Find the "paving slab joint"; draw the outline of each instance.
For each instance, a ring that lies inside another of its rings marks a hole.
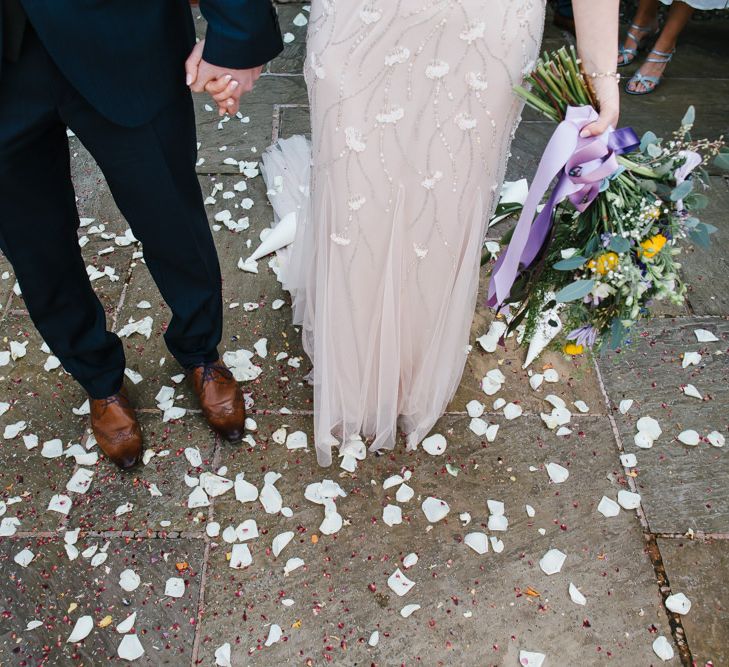
[[[668,618],[674,642],[678,649],[680,659],[683,667],[694,667],[694,664],[685,631],[682,624],[681,616],[665,608],[666,599],[671,595],[671,587],[655,536],[650,533],[643,533],[646,544],[646,552],[651,560],[662,599],[663,606]]]

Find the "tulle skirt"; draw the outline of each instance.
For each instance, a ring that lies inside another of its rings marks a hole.
[[[335,446],[341,455],[357,456],[365,451],[394,447],[399,430],[405,434],[408,447],[415,447],[433,427],[456,392],[465,364],[479,281],[480,261],[487,220],[504,175],[510,144],[522,106],[512,91],[539,51],[544,15],[544,0],[461,1],[411,0],[373,5],[363,0],[313,1],[311,10],[306,73],[312,112],[312,143],[299,136],[278,142],[263,157],[264,175],[278,220],[294,209],[298,217],[295,243],[280,256],[280,278],[293,299],[294,322],[301,326],[304,346],[313,363],[315,441],[319,463],[330,465]]]

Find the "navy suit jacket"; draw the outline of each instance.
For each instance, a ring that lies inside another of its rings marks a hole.
[[[184,63],[195,43],[195,28],[188,0],[21,0],[29,20],[51,57],[67,79],[101,114],[116,123],[132,127],[148,122],[185,88]],[[203,58],[212,64],[235,69],[256,67],[273,59],[283,48],[277,17],[270,0],[200,0],[201,10],[208,23]],[[2,12],[0,12],[0,55],[2,51]]]

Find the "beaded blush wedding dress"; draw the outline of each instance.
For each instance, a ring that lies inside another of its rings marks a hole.
[[[312,0],[305,71],[311,106],[312,142],[298,136],[278,142],[264,156],[264,173],[277,220],[296,210],[296,240],[280,257],[279,277],[293,296],[294,322],[302,326],[303,344],[313,363],[315,438],[318,460],[323,466],[332,463],[332,447],[340,447],[339,454],[358,457],[364,454],[363,437],[371,450],[394,447],[399,428],[413,448],[429,433],[455,393],[464,368],[479,281],[480,259],[487,223],[503,179],[510,145],[523,106],[512,91],[538,55],[544,22],[545,0]]]

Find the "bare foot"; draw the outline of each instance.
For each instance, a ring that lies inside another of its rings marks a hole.
[[[636,74],[648,77],[658,77],[660,80],[670,60],[666,59],[665,62],[644,62],[641,66]],[[651,81],[639,81],[635,77],[628,82],[627,87],[630,92],[639,93],[651,92],[658,84]],[[653,53],[649,57],[661,59],[664,58]],[[666,51],[669,53],[672,51]]]

